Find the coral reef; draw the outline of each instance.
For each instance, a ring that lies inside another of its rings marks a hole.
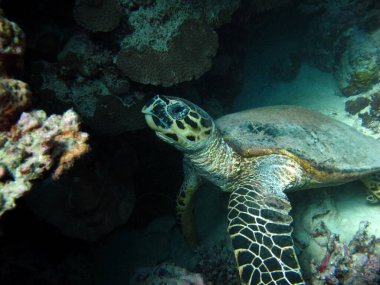
[[[125,48],[121,50],[117,57],[117,65],[130,79],[144,84],[170,86],[181,82],[199,78],[200,76],[211,68],[211,58],[216,54],[217,46],[217,35],[212,29],[205,25],[192,21],[186,21],[180,25],[176,36],[172,36],[170,45],[164,50],[157,50],[152,46],[146,46],[137,51],[134,46],[130,48]]]
[[[111,153],[104,149],[98,152],[93,147],[91,157],[81,161],[78,166],[71,170],[70,175],[65,176],[57,181],[46,179],[37,184],[34,190],[25,198],[30,209],[39,217],[60,229],[64,235],[85,240],[96,241],[127,221],[131,215],[135,202],[135,192],[134,177],[137,166],[137,158],[134,149],[123,143],[123,148]]]
[[[197,79],[210,69],[218,47],[218,37],[215,29],[230,21],[232,14],[239,8],[240,0],[228,1],[195,1],[173,0],[169,1],[91,0],[78,0],[73,11],[75,20],[87,30],[74,31],[56,57],[48,61],[34,61],[32,68],[32,88],[37,91],[42,108],[50,112],[61,112],[71,107],[80,115],[84,123],[97,133],[108,135],[116,135],[145,128],[144,120],[140,115],[140,110],[147,95],[157,91],[153,85],[168,87],[187,81]],[[115,21],[112,26],[102,20]],[[117,13],[113,18],[107,14]],[[98,13],[103,13],[101,17],[96,17]],[[104,33],[93,33],[100,30]]]
[[[371,100],[366,97],[357,97],[359,98],[354,98],[356,99],[346,101],[345,106],[345,110],[352,115],[354,115],[356,114],[365,108],[369,105],[370,101]]]
[[[152,268],[140,268],[131,279],[129,285],[143,285],[147,284],[154,285],[186,285],[190,284],[197,285],[206,285],[202,277],[198,274],[191,273],[185,269],[169,263],[165,263]]]
[[[139,116],[145,94],[130,90],[129,80],[123,76],[112,62],[112,52],[101,44],[94,43],[87,34],[75,34],[66,44],[64,48],[58,55],[58,63],[51,63],[42,61],[34,63],[33,70],[34,77],[33,84],[47,108],[54,108],[50,111],[56,112],[61,111],[62,106],[66,108],[74,105],[75,110],[80,114],[84,122],[97,132],[114,135],[143,128],[144,124],[143,118]]]
[[[380,16],[380,9],[373,6],[374,0],[359,1],[356,0],[352,1],[309,1],[299,7],[305,13],[320,13],[311,23],[308,34],[305,39],[305,46],[304,51],[308,56],[309,62],[321,69],[333,72],[337,80],[340,89],[345,96],[351,96],[360,94],[371,89],[372,85],[380,81],[380,71],[377,63],[379,60],[380,24],[378,20]]]
[[[239,6],[239,0],[229,1],[216,1],[212,0],[200,2],[191,2],[178,0],[170,1],[154,1],[150,5],[140,6],[140,9],[132,10],[126,9],[125,13],[128,14],[128,24],[132,27],[133,33],[125,37],[121,43],[121,50],[117,58],[118,67],[132,80],[145,84],[169,86],[182,82],[198,78],[211,68],[211,59],[216,54],[217,46],[217,36],[213,29],[229,21],[232,14]]]
[[[334,285],[342,284],[351,285],[371,285],[380,283],[380,261],[379,252],[376,253],[376,248],[380,243],[380,239],[376,239],[375,236],[369,236],[367,232],[368,222],[362,222],[357,232],[348,245],[339,240],[339,236],[330,232],[325,225],[322,225],[323,231],[318,233],[327,237],[328,241],[325,256],[320,264],[313,264],[312,284],[317,285],[329,284]]]
[[[10,127],[17,119],[21,112],[25,110],[30,106],[31,102],[31,93],[27,84],[21,81],[13,79],[1,78],[0,79],[0,131],[3,131]]]
[[[121,12],[121,8],[119,0],[77,0],[73,12],[74,18],[78,24],[89,30],[93,32],[108,32],[114,30],[119,24],[122,16]]]
[[[24,53],[25,47],[24,41],[25,37],[21,29],[14,23],[8,20],[4,17],[0,15],[0,131],[4,131],[15,122],[22,111],[26,110],[31,105],[31,94],[28,86],[24,82],[11,78],[10,78],[13,67],[22,61],[22,57]]]
[[[379,46],[380,40],[380,24],[378,30],[370,34],[354,29],[348,37],[346,32],[346,38],[340,40],[347,42],[339,44],[344,45],[344,50],[339,56],[338,62],[338,67],[335,74],[339,87],[346,96],[353,96],[369,90],[372,86],[380,81],[380,70],[378,66],[380,50]],[[379,15],[380,18],[380,11],[378,11]]]
[[[250,5],[251,5],[255,12],[260,13],[268,11],[281,7],[283,7],[292,3],[292,0],[253,0],[255,1],[250,1]]]
[[[31,105],[31,94],[26,83],[9,77],[22,58],[24,51],[24,34],[18,26],[5,18],[0,16],[0,216],[6,211],[15,207],[15,200],[31,189],[33,180],[41,177],[46,172],[51,170],[53,179],[57,179],[64,171],[72,166],[75,159],[86,153],[89,149],[87,142],[88,138],[87,134],[79,131],[79,121],[76,114],[71,109],[61,116],[55,115],[48,117],[44,111],[40,110],[19,114]]]
[[[62,115],[52,115],[48,117],[44,111],[39,110],[28,113],[23,113],[17,123],[11,127],[10,131],[0,132],[0,164],[1,168],[0,175],[0,216],[6,211],[15,207],[15,200],[21,196],[31,188],[33,180],[39,178],[46,172],[51,170],[53,179],[59,178],[64,171],[72,166],[74,160],[86,153],[89,149],[87,142],[88,138],[87,134],[79,131],[79,121],[77,116],[71,109]]]
[[[0,45],[0,77],[2,77],[8,73],[8,69],[11,61],[21,57],[24,53],[25,47],[25,36],[22,30],[18,26],[18,25],[10,21],[4,17],[0,14],[0,40],[1,38]]]
[[[221,284],[236,285],[240,285],[241,283],[237,269],[235,260],[232,249],[232,248],[225,246],[231,242],[228,240],[222,240],[212,246],[212,248],[200,247],[197,251],[197,263],[195,267],[196,272],[200,273],[208,283],[206,284]]]
[[[362,125],[372,130],[376,133],[380,133],[380,90],[376,90],[375,92],[371,92],[366,94],[368,96],[362,97],[358,97],[360,98],[364,98],[368,100],[368,102],[366,108],[358,114],[358,117],[362,119]]]

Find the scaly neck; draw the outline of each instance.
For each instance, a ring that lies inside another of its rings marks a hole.
[[[185,152],[184,156],[191,161],[194,167],[197,171],[199,175],[214,183],[224,190],[228,188],[229,183],[239,174],[241,165],[241,158],[224,140],[219,131],[215,128],[211,135],[207,140],[204,147],[199,150],[190,152]]]

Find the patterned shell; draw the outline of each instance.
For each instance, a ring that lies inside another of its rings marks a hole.
[[[227,143],[243,156],[250,157],[273,153],[278,153],[279,150],[285,150],[290,152],[323,172],[334,173],[354,173],[358,175],[365,175],[380,170],[380,142],[359,132],[345,124],[321,114],[301,107],[293,106],[273,106],[259,108],[231,114],[219,118],[216,123]]]

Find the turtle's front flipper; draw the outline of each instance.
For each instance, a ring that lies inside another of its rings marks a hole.
[[[367,197],[367,201],[371,203],[378,203],[380,200],[380,173],[375,173],[373,174],[361,179],[361,180],[366,187],[367,187],[369,194]]]
[[[292,219],[288,214],[291,208],[286,196],[283,191],[287,189],[302,186],[303,171],[298,164],[276,155],[268,160],[259,158],[258,163],[254,165],[255,170],[252,177],[248,177],[235,186],[229,202],[229,230],[242,284],[255,285],[273,284],[274,285],[305,284],[303,280],[291,237],[292,230],[291,225]]]
[[[192,248],[195,249],[197,246],[197,237],[193,212],[194,212],[194,198],[197,191],[200,183],[200,179],[190,164],[185,159],[184,164],[184,180],[177,198],[177,219],[180,224],[182,228],[182,232],[185,238]]]

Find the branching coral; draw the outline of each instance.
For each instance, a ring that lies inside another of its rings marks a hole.
[[[0,167],[1,165],[0,176],[0,216],[7,210],[12,209],[15,205],[15,200],[31,188],[33,180],[39,178],[47,171],[52,170],[52,177],[57,178],[68,168],[72,165],[73,161],[88,151],[89,147],[87,143],[88,138],[87,134],[79,131],[79,122],[77,116],[71,109],[62,115],[53,115],[48,118],[44,111],[39,110],[28,113],[23,113],[18,122],[8,131],[4,132],[0,132]]]

